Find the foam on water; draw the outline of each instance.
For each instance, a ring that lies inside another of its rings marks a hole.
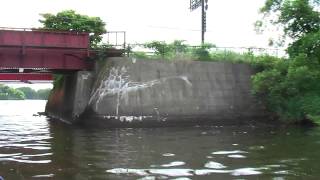
[[[229,158],[246,158],[246,156],[238,154],[231,154],[233,155],[228,155]]]
[[[206,163],[205,166],[206,168],[217,169],[223,169],[227,167],[222,164],[217,162],[209,161],[211,162]]]
[[[171,153],[164,153],[166,154],[162,154],[162,156],[169,157],[175,156],[175,154]]]
[[[204,176],[212,174],[229,174],[233,176],[241,176],[258,175],[263,173],[262,170],[266,170],[270,169],[265,167],[259,168],[253,168],[249,167],[247,168],[241,168],[232,170],[212,169],[129,169],[119,168],[107,170],[106,172],[116,174],[128,174],[140,176],[153,177],[153,175],[158,175],[170,177],[189,177],[197,175],[198,176]]]
[[[164,167],[168,167],[181,166],[187,164],[185,162],[179,161],[175,161],[168,164],[164,164],[160,166]]]
[[[220,151],[212,152],[212,154],[217,155],[221,155],[234,154],[238,154],[247,153],[249,152],[239,150],[235,150],[233,151]]]

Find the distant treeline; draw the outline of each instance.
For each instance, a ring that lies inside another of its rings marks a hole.
[[[13,88],[0,84],[0,100],[19,100],[30,99],[34,99],[47,100],[50,92],[51,90],[50,88],[46,89],[35,90],[29,87]]]

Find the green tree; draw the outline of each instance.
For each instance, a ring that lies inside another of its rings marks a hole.
[[[209,50],[214,47],[215,47],[215,45],[207,43],[200,46],[196,46],[194,47],[187,44],[185,44],[183,40],[175,40],[175,41],[171,43],[167,43],[162,41],[153,41],[145,44],[144,47],[147,48],[151,49],[154,51],[155,55],[165,59],[173,59],[178,55],[180,54],[185,56],[188,57],[188,56],[196,60],[210,60],[210,54]]]
[[[51,89],[49,88],[45,89],[41,89],[37,91],[37,95],[39,99],[47,100],[51,91]]]
[[[195,57],[198,60],[210,60],[211,58],[210,59],[210,54],[209,50],[214,47],[216,46],[212,44],[205,43],[198,47],[194,47],[192,50],[192,54],[194,58]]]
[[[155,55],[164,56],[162,57],[168,56],[171,52],[172,54],[172,50],[171,48],[166,42],[162,41],[154,41],[147,43],[143,46],[146,48],[148,48],[154,50]]]
[[[0,100],[23,100],[25,97],[24,93],[18,90],[16,90],[7,86],[6,86],[2,84],[0,84]]]
[[[290,38],[293,43],[289,44],[288,52],[291,57],[296,56],[300,53],[312,53],[310,47],[313,47],[314,44],[319,46],[320,16],[319,11],[320,5],[319,0],[266,0],[265,4],[260,10],[261,13],[264,14],[264,19],[260,23],[256,23],[256,27],[257,26],[263,27],[262,22],[266,23],[270,23],[274,25],[279,26],[279,29],[283,29],[284,37]],[[299,53],[296,52],[297,49]],[[307,48],[303,47],[306,46]]]
[[[102,35],[106,33],[105,25],[107,25],[98,17],[90,17],[86,15],[82,15],[77,13],[73,10],[66,10],[60,12],[56,14],[49,14],[51,13],[42,14],[40,15],[44,18],[40,20],[39,21],[43,24],[43,28],[45,29],[61,31],[68,31],[85,32],[90,33],[90,46],[94,48],[95,48],[99,47],[102,40]],[[62,75],[56,74],[54,77],[54,88],[58,86],[60,86],[63,81],[64,76]]]
[[[16,89],[17,90],[19,90],[24,93],[26,99],[38,99],[38,97],[37,92],[33,89],[29,87],[21,87]]]
[[[261,12],[264,13],[265,17],[273,17],[268,20],[271,20],[273,24],[282,26],[286,36],[287,35],[294,39],[299,38],[306,34],[318,31],[320,26],[320,20],[319,13],[317,10],[319,4],[319,0],[267,0],[263,8],[261,8]]]
[[[319,0],[267,0],[261,11],[274,25],[280,26],[283,30],[285,37],[291,39],[291,42],[288,46],[287,51],[289,55],[289,59],[281,62],[274,62],[272,66],[257,74],[253,78],[253,82],[254,92],[267,103],[269,109],[276,113],[282,119],[291,122],[299,122],[305,120],[310,120],[320,124],[320,42],[320,25]]]
[[[55,15],[50,13],[42,14],[40,15],[44,18],[40,20],[39,21],[43,24],[43,28],[52,30],[65,31],[69,31],[86,32],[90,33],[90,41],[91,47],[95,47],[101,42],[103,34],[106,33],[105,25],[107,25],[98,17],[90,17],[86,15],[77,14],[74,10],[66,10],[60,12]]]

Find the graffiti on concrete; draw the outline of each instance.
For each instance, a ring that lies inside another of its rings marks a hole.
[[[181,80],[186,83],[187,86],[192,86],[192,84],[186,76],[178,76],[166,77],[153,80],[145,82],[134,82],[130,80],[130,76],[128,74],[128,69],[125,67],[120,67],[118,68],[115,67],[111,68],[108,75],[106,79],[102,81],[98,88],[95,90],[91,97],[89,102],[90,104],[94,102],[95,100],[95,108],[102,107],[98,104],[107,96],[115,96],[116,98],[116,104],[115,102],[116,109],[116,113],[115,111],[116,116],[119,116],[119,109],[121,102],[121,100],[127,100],[128,99],[128,95],[131,91],[132,92],[147,88],[150,88],[158,84],[164,83],[165,82],[169,80],[173,80],[176,79]]]

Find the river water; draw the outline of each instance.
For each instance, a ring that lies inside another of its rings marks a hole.
[[[42,179],[73,180],[83,180],[92,179],[96,180],[113,179],[139,179],[143,180],[164,179],[177,179],[181,180],[198,179],[270,179],[278,180],[289,179],[320,179],[320,128],[313,128],[293,127],[289,128],[266,126],[243,126],[239,127],[235,126],[221,127],[222,126],[176,128],[122,129],[88,129],[84,127],[76,127],[52,121],[43,116],[33,116],[38,112],[44,111],[45,101],[0,101],[0,176],[7,180]]]

